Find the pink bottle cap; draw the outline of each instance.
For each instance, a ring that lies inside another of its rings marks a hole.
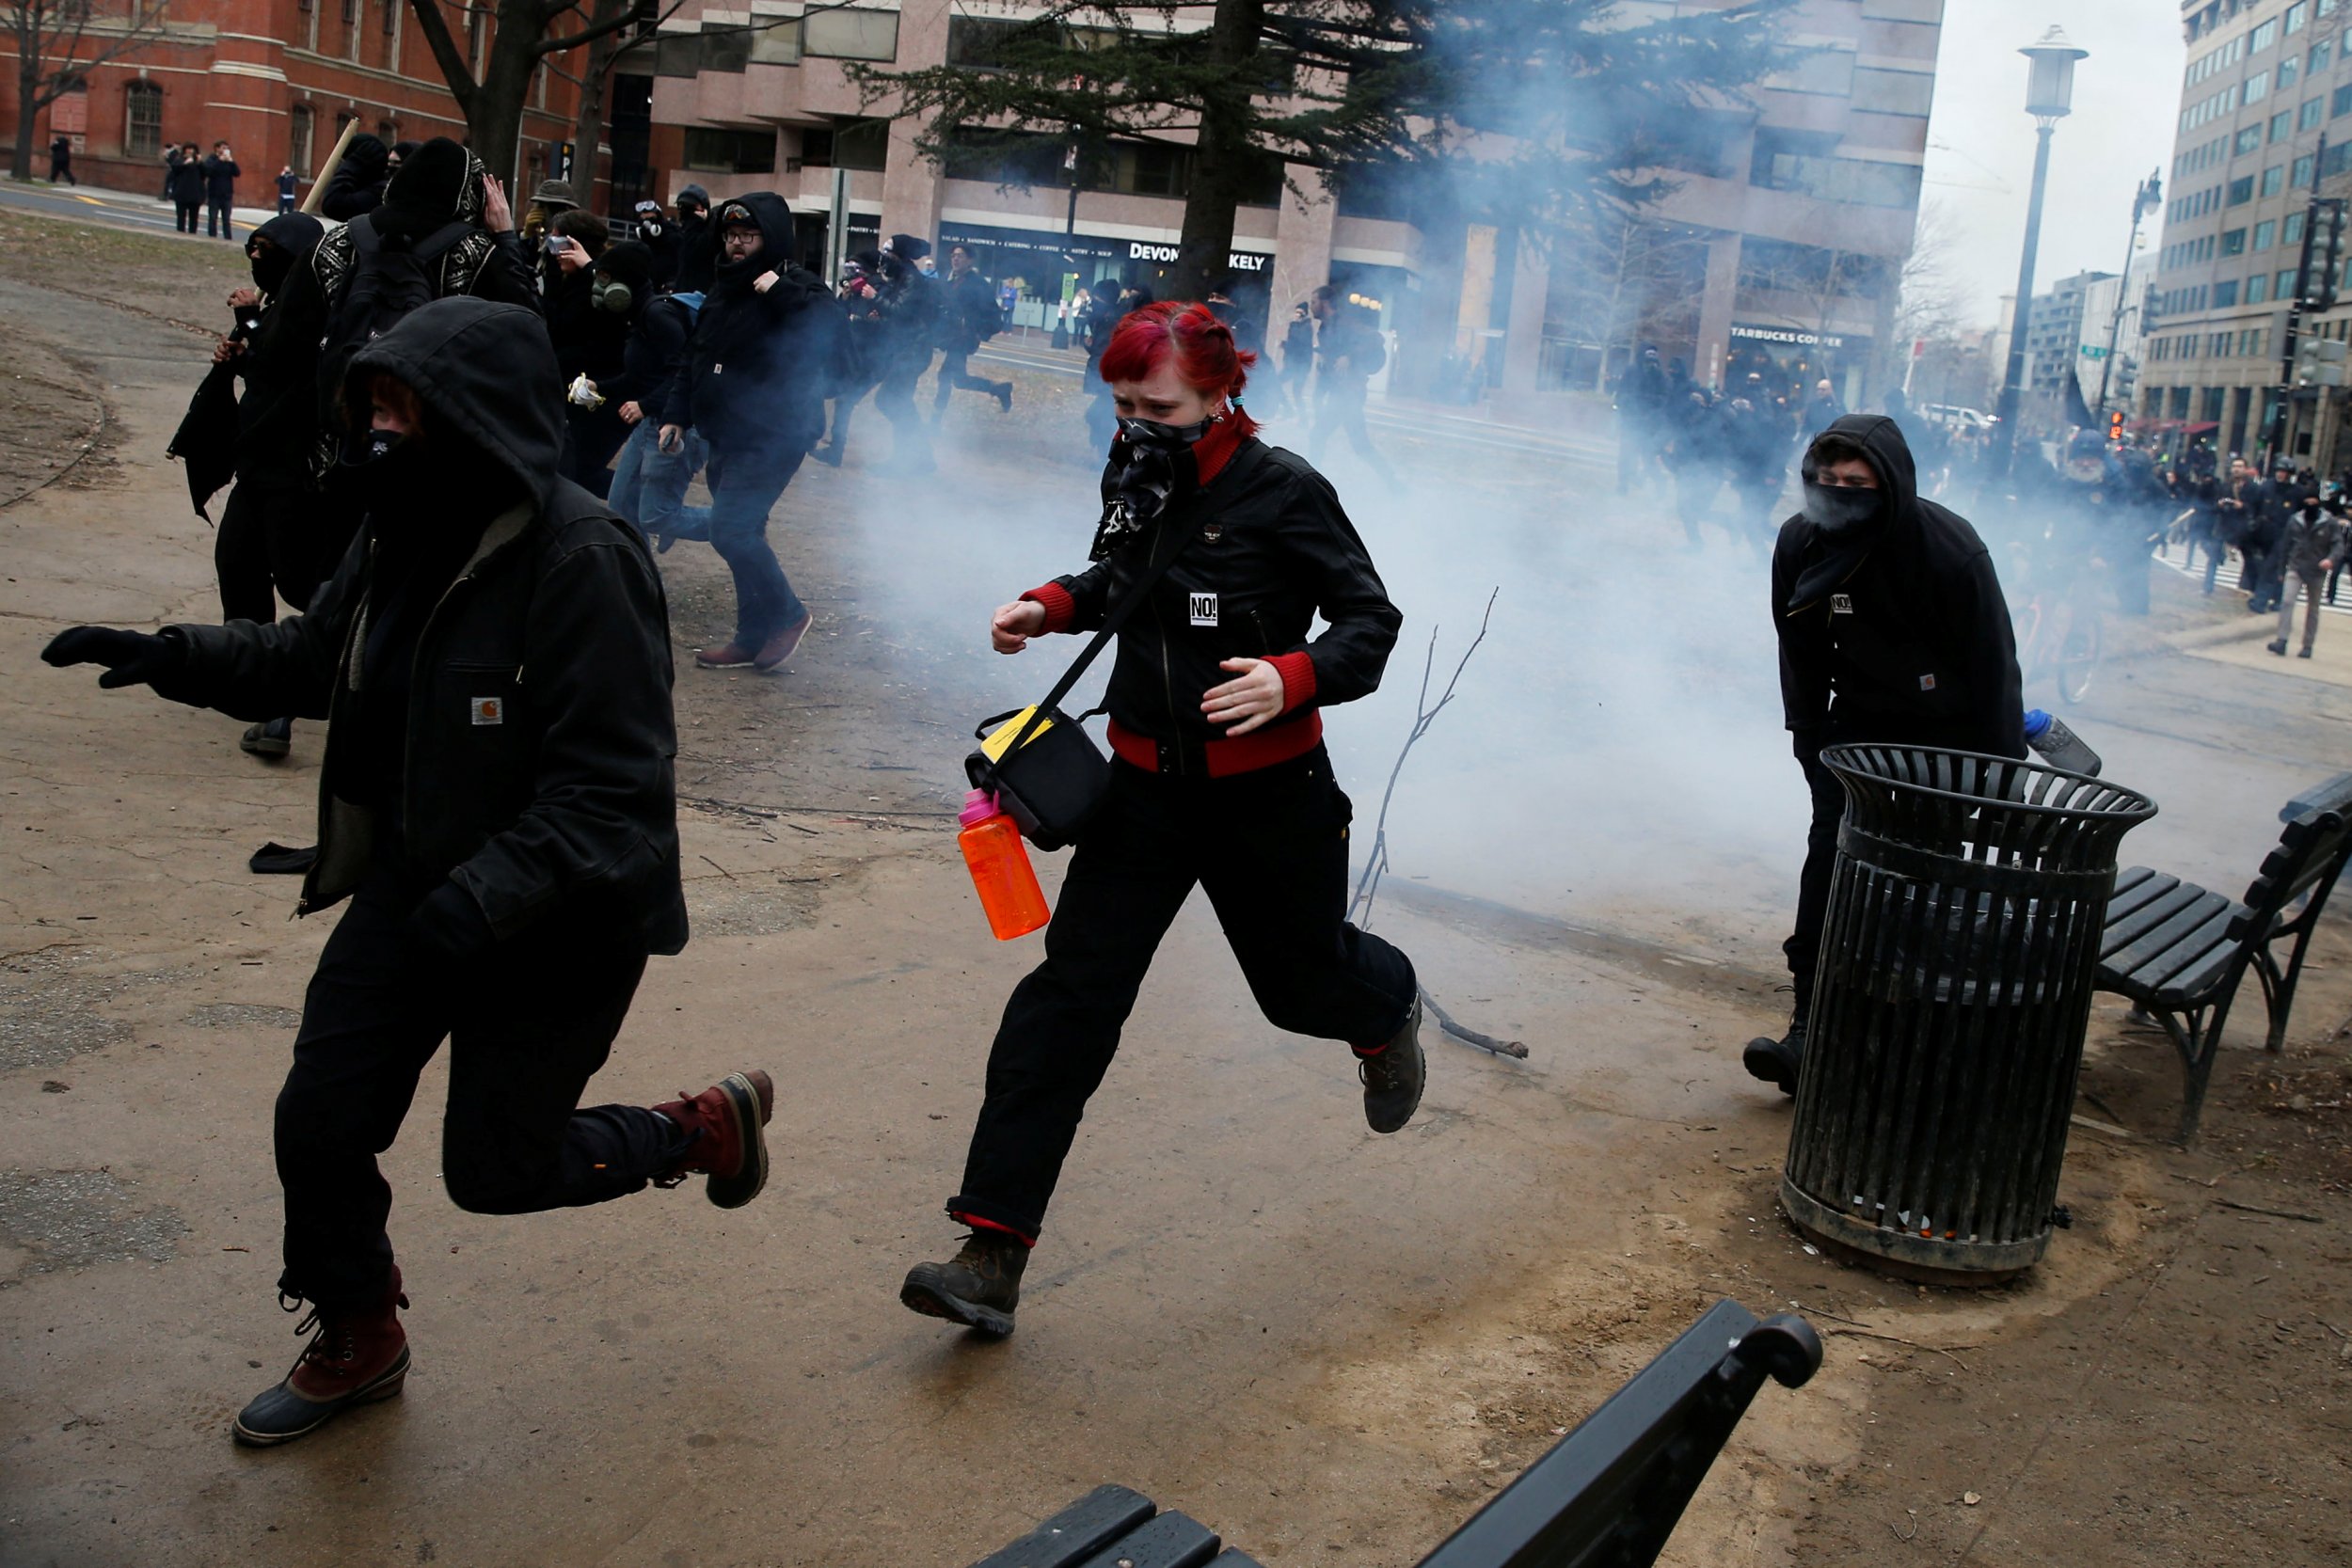
[[[977,788],[968,792],[967,800],[960,815],[960,826],[970,827],[1000,814],[995,798],[992,793]]]

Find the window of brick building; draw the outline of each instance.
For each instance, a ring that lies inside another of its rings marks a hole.
[[[125,95],[126,108],[125,148],[127,156],[155,158],[162,154],[162,87],[155,83],[139,81],[128,85]]]

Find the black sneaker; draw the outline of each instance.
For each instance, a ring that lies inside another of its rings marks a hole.
[[[2275,656],[2285,657],[2288,650],[2286,642],[2282,641],[2274,641],[2266,644],[2266,650]]]
[[[1783,1037],[1759,1037],[1751,1040],[1743,1050],[1742,1062],[1747,1071],[1758,1080],[1775,1085],[1784,1094],[1793,1096],[1796,1092],[1806,1037],[1806,1022],[1802,1018],[1793,1018]]]
[[[1375,1132],[1386,1134],[1400,1130],[1411,1119],[1422,1099],[1425,1081],[1425,1061],[1419,1038],[1423,1008],[1417,990],[1405,1025],[1375,1054],[1359,1056],[1359,1076],[1364,1087],[1364,1107],[1367,1123]]]
[[[241,749],[247,753],[270,760],[282,759],[290,753],[292,718],[279,718],[251,725],[243,732],[240,742]]]
[[[1030,1248],[1015,1238],[974,1229],[951,1262],[919,1264],[911,1270],[900,1291],[901,1303],[915,1312],[961,1323],[989,1337],[1001,1338],[1013,1333],[1020,1282]]]
[[[995,394],[1000,404],[1001,411],[1010,413],[1013,398],[1013,387],[1009,382],[998,384]]]

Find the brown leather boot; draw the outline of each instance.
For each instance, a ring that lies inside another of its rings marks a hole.
[[[813,612],[804,610],[797,620],[774,633],[767,640],[752,662],[755,669],[763,672],[772,671],[786,662],[801,643],[813,623]]]
[[[408,1307],[398,1267],[393,1267],[383,1298],[366,1309],[333,1311],[316,1306],[295,1329],[298,1334],[316,1331],[286,1378],[250,1402],[232,1421],[232,1436],[247,1446],[276,1446],[305,1435],[350,1407],[393,1398],[403,1391],[410,1356],[397,1310]]]
[[[772,1115],[774,1089],[769,1073],[757,1069],[730,1075],[696,1095],[657,1104],[652,1109],[684,1132],[689,1144],[676,1167],[655,1180],[657,1185],[671,1186],[696,1173],[707,1176],[707,1196],[715,1206],[731,1209],[748,1204],[763,1188],[769,1167],[763,1129]]]
[[[721,669],[749,667],[755,662],[756,651],[731,641],[720,646],[696,650],[692,657],[697,667],[707,669]]]
[[[915,1312],[961,1323],[993,1338],[1012,1334],[1021,1281],[1030,1248],[1017,1237],[975,1227],[953,1260],[944,1263],[918,1263],[909,1272],[901,1290],[901,1303]]]

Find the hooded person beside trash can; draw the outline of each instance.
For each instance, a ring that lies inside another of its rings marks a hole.
[[[166,698],[252,719],[291,712],[331,721],[320,778],[320,845],[297,912],[346,904],[318,960],[276,1117],[276,1164],[286,1202],[282,1304],[313,1309],[296,1333],[317,1330],[293,1370],[234,1418],[233,1435],[257,1447],[294,1440],[351,1406],[398,1395],[408,1369],[403,1275],[386,1228],[392,1195],[375,1163],[403,1124],[424,1068],[447,1037],[452,1050],[440,1164],[451,1199],[470,1212],[516,1214],[600,1203],[701,1173],[719,1206],[746,1204],[763,1185],[772,1086],[764,1072],[737,1072],[691,1099],[579,1108],[626,1018],[649,955],[678,953],[687,938],[675,816],[669,631],[660,578],[642,539],[591,495],[553,475],[564,427],[550,347],[535,311],[476,299],[442,299],[410,313],[354,357],[345,382],[353,414],[339,481],[366,497],[364,533],[305,613],[272,625],[174,626],[155,634],[85,626],[59,634],[41,656],[50,665],[103,664],[103,688],[147,684]]]
[[[1742,1062],[1753,1076],[1795,1093],[1845,792],[1820,759],[1827,746],[1862,742],[1917,745],[2024,758],[2022,688],[2010,617],[1989,550],[1967,520],[1917,494],[1914,460],[1898,424],[1883,416],[1846,415],[1815,438],[1802,460],[1805,509],[1781,525],[1772,559],[1772,590],[1785,720],[1810,791],[1812,816],[1793,931],[1785,943],[1795,995],[1790,1023],[1783,1037],[1758,1037],[1746,1046]]]

